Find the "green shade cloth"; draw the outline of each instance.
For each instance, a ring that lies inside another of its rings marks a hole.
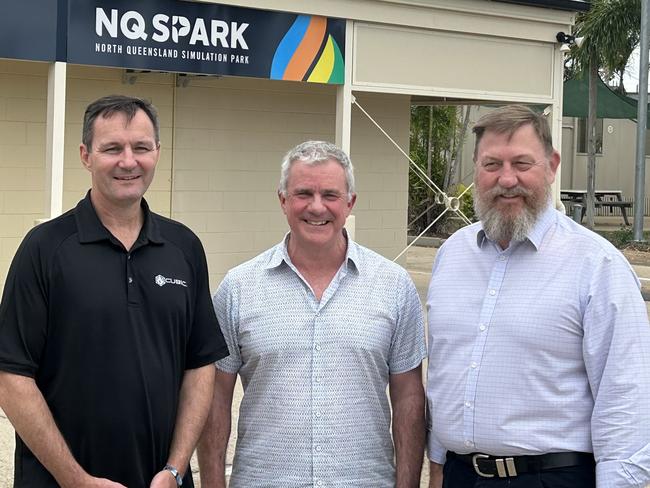
[[[637,100],[617,93],[612,90],[598,77],[597,84],[597,118],[624,119],[637,120]],[[563,107],[563,116],[586,118],[588,115],[588,77],[585,76],[580,79],[572,79],[564,82]]]

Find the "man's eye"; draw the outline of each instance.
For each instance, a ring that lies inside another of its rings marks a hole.
[[[137,146],[134,148],[134,152],[136,153],[143,154],[152,151],[152,148],[148,146]]]
[[[328,193],[323,196],[323,198],[329,201],[334,201],[338,199],[339,197],[339,195],[335,193]]]
[[[497,171],[501,166],[501,164],[496,162],[487,162],[482,164],[483,168],[488,171]]]
[[[121,147],[115,146],[110,146],[105,148],[101,151],[103,152],[111,154],[117,154],[121,153],[122,149]]]
[[[533,163],[525,161],[518,161],[513,164],[513,165],[517,171],[526,171],[530,169],[533,165]]]

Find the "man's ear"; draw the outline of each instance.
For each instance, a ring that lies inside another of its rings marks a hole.
[[[560,163],[560,154],[555,149],[549,159],[549,184],[554,182],[556,173]]]
[[[281,207],[284,213],[286,214],[285,206],[286,204],[286,198],[282,191],[278,190],[278,192],[277,192]]]
[[[89,152],[85,144],[81,143],[83,144],[80,144],[80,159],[82,163],[87,170],[90,170],[90,166],[91,166],[89,159]]]
[[[348,215],[350,214],[353,208],[356,201],[357,196],[356,193],[352,193],[351,197],[348,201]]]

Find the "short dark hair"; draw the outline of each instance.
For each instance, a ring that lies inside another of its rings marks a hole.
[[[84,116],[82,132],[82,142],[90,152],[94,134],[93,133],[93,126],[96,119],[100,114],[103,118],[107,118],[117,113],[122,113],[126,115],[127,121],[131,121],[136,114],[138,110],[143,110],[152,122],[154,129],[155,143],[159,144],[159,123],[157,111],[151,102],[139,98],[120,95],[110,95],[101,98],[91,103],[86,109]]]
[[[550,128],[547,120],[545,116],[532,110],[528,107],[523,105],[508,105],[496,109],[482,116],[475,124],[472,130],[475,135],[474,159],[476,159],[479,144],[485,131],[493,131],[500,134],[507,134],[510,136],[517,130],[525,125],[531,125],[543,146],[547,156],[550,156],[553,152],[552,138]]]

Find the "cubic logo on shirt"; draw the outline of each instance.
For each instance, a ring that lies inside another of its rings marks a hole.
[[[187,287],[187,283],[184,281],[179,279],[171,278],[167,278],[161,275],[157,275],[156,277],[155,275],[155,283],[159,286],[161,287],[167,284],[171,284],[178,285],[185,287]]]

